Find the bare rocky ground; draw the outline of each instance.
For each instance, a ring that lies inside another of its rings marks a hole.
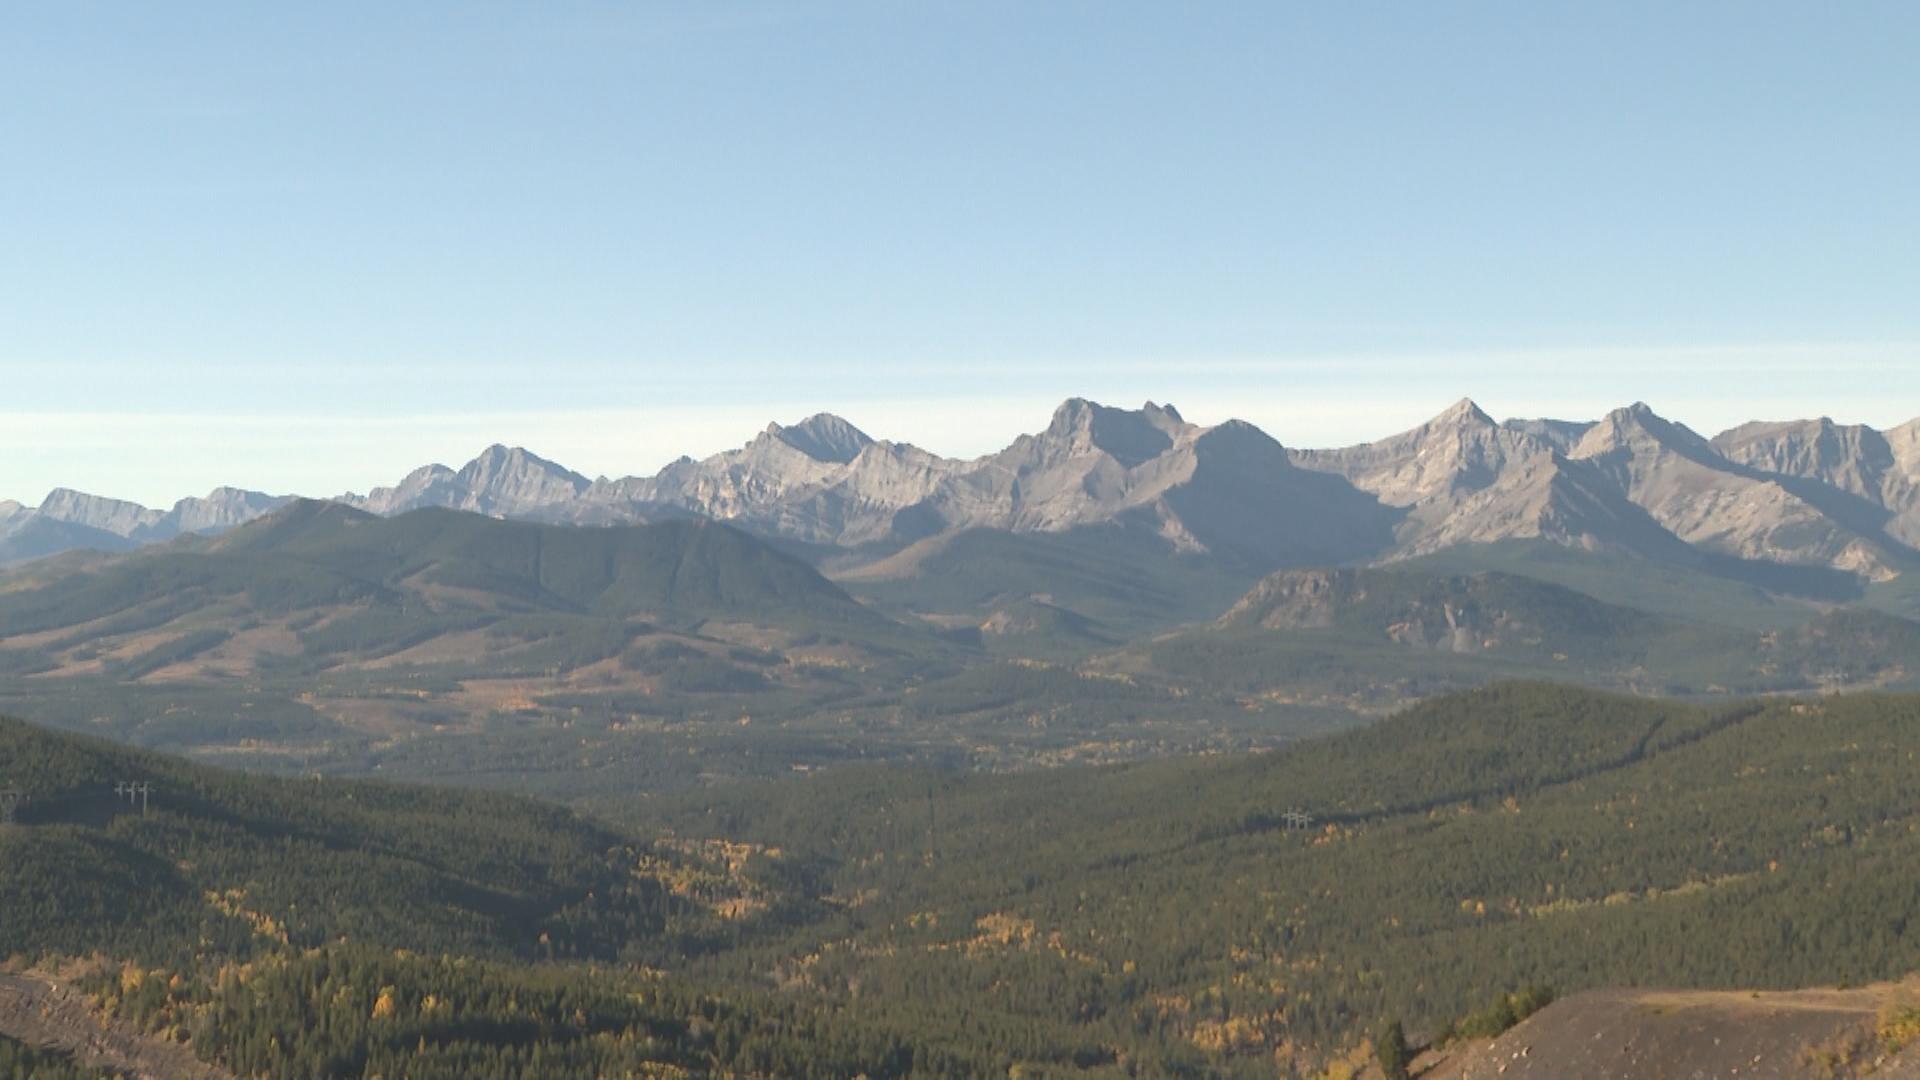
[[[142,1080],[235,1080],[233,1074],[195,1058],[187,1047],[140,1032],[126,1023],[102,1015],[92,1008],[86,997],[49,974],[37,972],[0,973],[0,1031],[28,1044],[67,1051],[85,1066],[114,1070]]]
[[[1920,1080],[1920,1045],[1890,1052],[1879,1031],[1890,1011],[1920,1003],[1920,981],[1845,990],[1822,989],[1774,992],[1607,990],[1578,993],[1553,1004],[1496,1039],[1429,1052],[1415,1062],[1415,1075],[1425,1080],[1510,1080],[1530,1077],[1551,1080],[1847,1080],[1860,1077]]]

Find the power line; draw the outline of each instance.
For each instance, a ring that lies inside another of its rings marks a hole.
[[[152,785],[151,781],[123,781],[116,783],[115,790],[116,796],[125,797],[131,805],[137,797],[143,816],[147,811]]]

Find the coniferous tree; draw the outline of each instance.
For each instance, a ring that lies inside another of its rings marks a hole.
[[[1408,1069],[1411,1059],[1411,1053],[1406,1041],[1401,1022],[1396,1019],[1388,1024],[1379,1039],[1376,1049],[1376,1056],[1386,1080],[1408,1080],[1409,1074]]]

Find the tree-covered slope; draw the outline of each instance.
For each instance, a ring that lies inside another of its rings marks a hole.
[[[1155,1040],[1167,1062],[1190,1050],[1219,1069],[1305,1062],[1398,1016],[1423,1040],[1503,990],[1631,985],[1785,987],[1899,976],[1920,966],[1920,949],[1907,931],[1920,914],[1920,697],[1865,696],[1699,708],[1534,684],[1509,684],[1429,702],[1365,729],[1266,754],[960,781],[886,773],[706,793],[665,814],[657,804],[637,816],[821,859],[846,915],[798,931],[782,951],[749,954],[834,999],[882,997],[911,1022],[940,1026],[953,1001],[1006,1021],[1022,1017],[1065,1040]],[[1311,815],[1310,828],[1289,829],[1289,809]]]
[[[27,796],[13,828],[0,829],[0,903],[10,915],[0,929],[0,955],[48,949],[76,953],[96,948],[157,957],[213,946],[242,952],[255,934],[305,947],[343,938],[506,957],[617,956],[626,942],[664,949],[688,907],[671,899],[659,882],[634,872],[650,855],[621,836],[556,807],[503,795],[350,781],[262,777],[211,768],[0,718],[0,778]],[[148,786],[144,795],[124,796],[115,789],[130,782]]]
[[[1163,635],[1102,662],[1112,670],[1193,686],[1233,689],[1247,695],[1380,707],[1507,678],[1540,678],[1680,697],[1867,687],[1909,687],[1920,677],[1920,624],[1868,608],[1802,609],[1798,621],[1743,626],[1655,613],[1602,600],[1586,592],[1526,576],[1485,571],[1466,574],[1397,568],[1284,571],[1265,578],[1215,622]]]
[[[989,644],[1042,653],[1088,653],[1120,640],[1212,618],[1254,581],[1258,574],[1218,559],[1173,551],[1163,540],[1112,528],[1084,528],[1062,533],[1016,533],[979,528],[939,534],[872,562],[846,556],[826,561],[828,572],[847,590],[886,609],[984,632]],[[1022,633],[1016,646],[995,626],[1038,602],[1065,613],[1065,625],[1044,633]]]
[[[243,775],[0,719],[0,777],[30,797],[0,834],[0,956],[17,969],[30,964],[88,992],[104,1010],[244,1076],[545,1077],[588,1075],[904,1076],[916,1071],[962,1077],[1004,1060],[986,1047],[943,1047],[808,1001],[776,1000],[752,985],[712,992],[665,974],[694,955],[727,948],[785,910],[793,891],[777,853],[638,841],[554,806],[507,796],[365,782],[293,780]],[[0,1060],[65,1076],[66,1060],[0,1041]],[[144,809],[114,791],[128,780],[151,786]]]
[[[940,671],[958,647],[922,627],[905,626],[865,607],[802,562],[727,526],[699,520],[601,528],[540,525],[435,509],[384,519],[336,504],[301,502],[217,538],[194,538],[125,555],[35,567],[7,576],[0,597],[0,706],[153,745],[186,748],[271,746],[306,758],[454,727],[471,731],[502,715],[546,714],[540,696],[594,697],[597,716],[610,717],[615,696],[642,703],[621,713],[678,716],[714,708],[729,715],[817,705],[852,693],[860,675],[900,683],[909,672]]]
[[[289,1059],[341,1074],[538,1076],[656,1064],[767,1075],[976,1075],[1018,1068],[1069,1075],[1261,1075],[1323,1061],[1393,1016],[1424,1042],[1504,990],[1632,985],[1771,988],[1883,978],[1920,968],[1908,928],[1920,913],[1920,697],[1867,695],[1698,707],[1524,682],[1437,699],[1362,729],[1277,751],[1006,775],[948,774],[845,765],[803,779],[596,804],[617,827],[514,798],[373,784],[246,777],[12,724],[0,729],[0,772],[35,796],[0,840],[0,903],[31,918],[0,924],[5,953],[107,954],[88,987],[122,1016],[190,1038],[199,1053],[251,1070]],[[153,810],[141,816],[111,794],[122,777],[154,782]]]
[[[252,610],[268,613],[369,600],[391,601],[438,586],[444,593],[421,597],[423,607],[514,607],[596,614],[799,615],[826,622],[878,621],[805,564],[722,524],[698,521],[601,528],[544,526],[434,508],[383,519],[335,503],[302,501],[216,539],[184,541],[88,568],[35,588],[7,590],[0,601],[11,634],[71,626],[160,603],[173,610],[241,597]]]

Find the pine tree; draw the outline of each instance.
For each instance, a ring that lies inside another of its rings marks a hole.
[[[1395,1020],[1387,1025],[1377,1042],[1376,1057],[1386,1080],[1408,1080],[1411,1054],[1405,1038],[1401,1021]]]

